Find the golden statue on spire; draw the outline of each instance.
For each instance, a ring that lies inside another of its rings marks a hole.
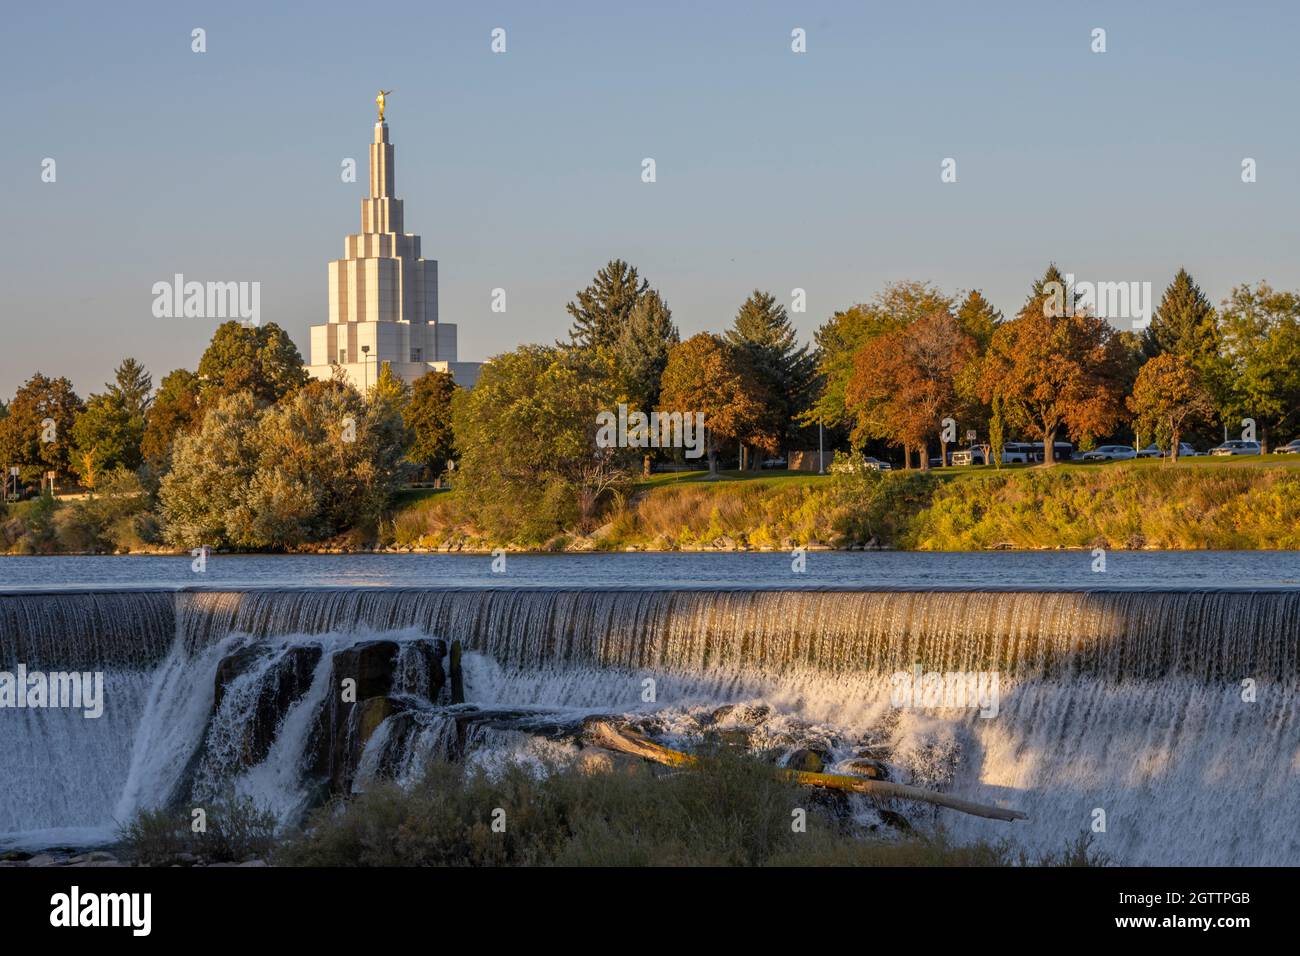
[[[384,113],[386,101],[386,96],[392,93],[392,90],[384,91],[381,89],[376,98],[376,102],[378,109],[379,121],[384,123]]]

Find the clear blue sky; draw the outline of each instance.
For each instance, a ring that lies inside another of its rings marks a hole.
[[[684,334],[725,327],[750,289],[807,289],[808,313],[793,317],[806,337],[835,310],[869,298],[891,279],[930,279],[949,290],[978,287],[1010,314],[1051,258],[1081,278],[1152,281],[1158,292],[1184,263],[1217,303],[1235,283],[1267,278],[1280,287],[1299,287],[1300,124],[1296,123],[1300,6],[1293,3],[583,3],[424,3],[9,3],[0,43],[5,95],[0,102],[0,274],[5,292],[0,333],[0,393],[6,397],[34,370],[70,376],[82,394],[101,386],[123,355],[136,355],[160,378],[174,366],[195,367],[214,321],[153,318],[151,285],[181,271],[187,278],[262,282],[262,319],[284,325],[307,356],[309,324],[325,321],[326,264],[357,228],[376,89],[394,88],[388,111],[407,226],[440,263],[442,318],[460,325],[460,358],[469,361],[566,332],[565,303],[608,258],[626,257],[665,295]],[[357,184],[339,181],[344,157],[362,164]],[[507,29],[508,53],[490,53],[489,32]],[[942,158],[957,159],[958,183],[940,183]],[[191,28],[207,29],[208,52],[190,52]],[[641,183],[640,161],[655,157],[659,182]],[[1108,53],[1090,52],[1092,28],[1106,28]],[[1257,159],[1258,183],[1241,183],[1240,161]],[[807,54],[789,51],[793,27],[807,30]],[[508,312],[490,312],[490,291],[507,289]],[[40,182],[42,158],[57,160],[57,183]]]

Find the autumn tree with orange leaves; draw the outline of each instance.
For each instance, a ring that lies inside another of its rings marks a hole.
[[[1064,280],[1053,264],[1036,284],[1017,318],[999,326],[993,335],[977,388],[982,401],[1000,400],[1011,425],[1040,434],[1044,445],[1044,466],[1055,464],[1054,443],[1063,430],[1076,440],[1108,434],[1123,418],[1124,356],[1122,344],[1113,327],[1085,309],[1064,308]]]
[[[1186,356],[1164,351],[1145,363],[1138,374],[1133,390],[1127,401],[1128,407],[1135,415],[1142,431],[1154,435],[1157,446],[1168,442],[1170,462],[1177,462],[1180,440],[1185,429],[1198,422],[1211,420],[1215,411],[1211,398],[1191,360]]]
[[[780,442],[767,413],[768,400],[757,376],[746,360],[744,352],[716,335],[701,333],[671,347],[661,382],[659,407],[661,411],[704,414],[710,472],[716,472],[717,445],[730,441],[741,442],[775,453]]]
[[[852,439],[858,444],[870,438],[881,438],[903,447],[905,467],[910,467],[912,449],[919,450],[922,470],[928,470],[928,439],[938,434],[942,451],[945,446],[941,429],[942,418],[958,415],[961,403],[958,382],[964,368],[976,356],[977,344],[946,308],[928,313],[904,327],[869,340],[854,356],[854,371],[846,387],[845,406],[853,422]]]

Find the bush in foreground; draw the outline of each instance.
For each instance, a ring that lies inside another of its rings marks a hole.
[[[829,808],[826,795],[774,777],[769,765],[749,757],[722,752],[706,756],[696,770],[671,773],[638,764],[611,770],[563,769],[540,775],[516,765],[493,775],[447,763],[432,764],[423,780],[407,790],[385,782],[348,801],[321,809],[274,856],[276,864],[317,866],[556,865],[663,866],[855,865],[992,866],[1033,863],[1104,863],[1086,844],[1070,846],[1060,856],[1031,860],[1014,852],[1009,842],[955,846],[940,837],[876,836],[851,825]],[[795,810],[806,810],[806,831],[794,831]],[[504,832],[493,831],[494,816],[505,823]]]
[[[226,797],[205,808],[204,829],[195,833],[191,808],[146,810],[139,813],[118,831],[124,857],[138,864],[148,866],[167,866],[181,861],[208,863],[240,862],[270,856],[275,844],[276,816],[247,797]]]

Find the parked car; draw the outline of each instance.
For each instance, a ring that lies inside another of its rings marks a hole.
[[[888,471],[892,470],[892,464],[875,458],[871,456],[863,456],[863,462],[867,468],[878,471]]]
[[[1137,457],[1144,458],[1164,457],[1165,453],[1157,445],[1153,444],[1142,449],[1137,452]],[[1180,441],[1179,446],[1179,457],[1194,457],[1201,454],[1188,444]]]
[[[953,466],[969,466],[975,464],[985,464],[985,449],[981,446],[977,446],[971,448],[955,450],[951,455],[951,462]]]
[[[1088,461],[1129,460],[1137,457],[1137,453],[1131,446],[1115,445],[1104,445],[1081,454],[1081,460]]]
[[[787,460],[783,457],[774,457],[763,460],[762,465],[762,469],[784,469],[787,464]]]
[[[1044,442],[1012,442],[1003,445],[1002,463],[1041,463],[1044,459]],[[1073,456],[1073,445],[1068,442],[1054,442],[1054,461],[1069,461]]]
[[[1211,449],[1210,454],[1216,456],[1245,455],[1256,455],[1261,454],[1261,447],[1259,441],[1229,440]]]
[[[1059,441],[1054,443],[1054,458],[1056,462],[1068,461],[1075,457],[1074,446],[1069,442]],[[1044,442],[1029,443],[1030,455],[1030,461],[1040,463],[1044,461]]]
[[[1274,454],[1300,454],[1300,439],[1296,439],[1286,444],[1274,449]]]

